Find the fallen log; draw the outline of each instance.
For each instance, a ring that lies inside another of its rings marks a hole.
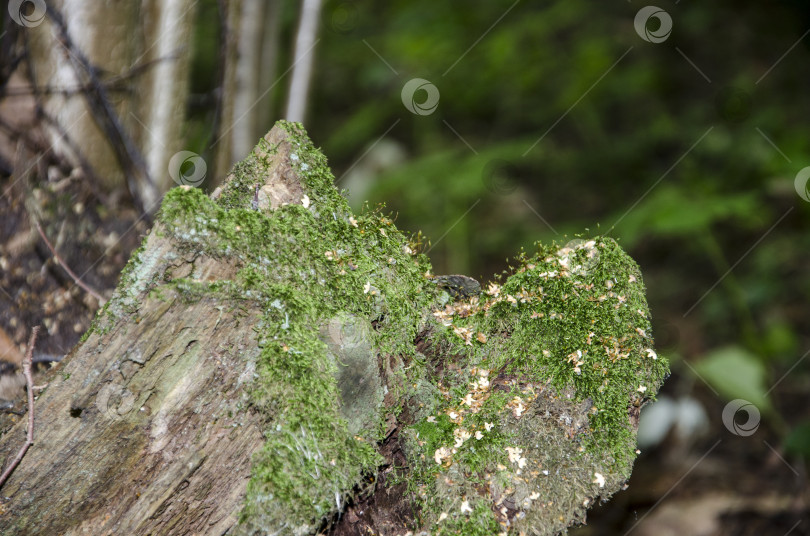
[[[519,267],[502,281],[481,286],[464,276],[434,277],[428,258],[380,210],[354,215],[337,190],[325,161],[298,124],[280,122],[210,197],[188,186],[168,191],[153,228],[130,261],[115,292],[78,345],[50,375],[36,402],[37,421],[33,446],[0,491],[1,534],[370,534],[392,535],[421,530],[431,534],[556,534],[585,519],[587,507],[625,487],[636,454],[635,436],[640,406],[657,392],[669,368],[654,350],[640,269],[612,239],[602,237],[542,247],[518,259]],[[25,419],[12,425],[7,417],[0,452],[7,464],[25,436]]]

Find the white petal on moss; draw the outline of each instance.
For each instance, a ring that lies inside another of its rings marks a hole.
[[[472,513],[472,508],[471,508],[468,500],[464,500],[462,503],[461,508],[461,512],[464,513]]]
[[[598,484],[600,488],[604,488],[606,482],[605,477],[601,474],[597,472],[595,473],[594,474],[594,478],[593,483],[594,483]]]
[[[302,204],[304,208],[308,208],[310,205],[310,199],[306,194],[302,197],[301,201],[301,205]]]
[[[522,449],[518,447],[504,447],[507,452],[510,463],[518,463],[521,458]]]
[[[438,465],[441,465],[443,459],[449,457],[451,454],[450,450],[445,447],[441,447],[435,451],[434,455],[434,459]]]

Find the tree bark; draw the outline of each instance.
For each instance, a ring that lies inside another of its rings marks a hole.
[[[543,250],[500,285],[492,282],[483,295],[477,283],[461,276],[432,278],[427,258],[379,212],[354,215],[335,189],[323,156],[315,150],[300,125],[280,122],[209,198],[187,185],[168,192],[154,228],[130,261],[117,290],[84,339],[51,375],[36,403],[35,442],[3,488],[0,530],[4,534],[295,534],[402,534],[409,530],[427,530],[435,534],[557,533],[583,518],[588,506],[620,489],[630,475],[639,406],[658,389],[668,369],[653,350],[638,267],[608,238]],[[0,452],[8,462],[25,437],[25,420],[5,417]],[[575,338],[585,351],[568,353]]]

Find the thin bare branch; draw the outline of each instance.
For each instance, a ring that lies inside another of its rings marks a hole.
[[[23,373],[25,377],[27,386],[29,415],[26,441],[19,451],[16,457],[3,473],[0,477],[0,486],[2,486],[16,467],[17,467],[29,448],[33,444],[34,434],[34,389],[32,373],[33,352],[38,332],[41,327],[35,326],[32,331],[25,356],[22,363],[23,367]]]
[[[74,273],[59,255],[45,234],[39,223],[37,221],[36,224],[37,230],[56,260],[68,274],[72,278],[75,283],[89,294],[98,300],[100,305],[104,305],[106,303],[106,299],[101,294],[85,283]]]

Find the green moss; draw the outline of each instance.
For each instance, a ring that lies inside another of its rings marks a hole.
[[[483,536],[491,536],[503,532],[503,528],[499,525],[498,521],[494,515],[490,506],[486,501],[476,500],[464,506],[464,512],[450,515],[445,519],[436,523],[434,534],[437,536],[448,535]]]
[[[452,319],[453,327],[467,329],[473,334],[484,333],[489,343],[466,346],[460,336],[450,338],[457,351],[463,353],[466,364],[518,375],[526,381],[548,382],[559,391],[572,388],[577,401],[591,400],[595,409],[591,422],[592,433],[587,443],[592,453],[611,452],[616,463],[625,466],[632,462],[635,444],[627,414],[627,400],[639,400],[656,392],[668,373],[668,363],[654,354],[650,322],[640,270],[612,239],[599,238],[561,255],[559,246],[538,246],[538,252],[531,258],[522,258],[519,269],[501,286],[494,285],[468,317]]]
[[[594,475],[609,475],[613,483],[629,477],[635,454],[635,432],[628,415],[628,407],[654,395],[668,373],[668,362],[655,354],[641,276],[638,267],[612,239],[600,238],[590,241],[573,241],[566,247],[539,245],[534,256],[520,256],[518,268],[501,284],[491,283],[482,297],[446,305],[435,313],[442,324],[439,353],[453,357],[453,366],[440,377],[441,398],[432,415],[424,417],[404,434],[408,447],[410,489],[419,493],[425,523],[435,522],[442,513],[459,510],[453,499],[471,492],[477,479],[483,489],[512,489],[528,514],[536,501],[557,497],[543,507],[551,514],[549,506],[567,496],[581,504],[602,489]],[[550,468],[561,476],[571,472],[564,480],[544,478]],[[496,379],[507,384],[496,392],[490,382]],[[544,526],[551,534],[555,530],[545,521],[533,522]],[[441,483],[445,480],[457,483],[449,489]],[[508,513],[498,519],[505,524]]]

